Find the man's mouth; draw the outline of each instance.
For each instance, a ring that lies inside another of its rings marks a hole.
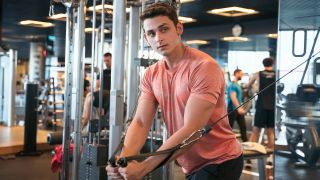
[[[162,49],[168,46],[166,45],[162,45],[157,47],[159,48],[157,49]]]

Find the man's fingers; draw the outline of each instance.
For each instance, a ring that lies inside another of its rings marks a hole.
[[[106,166],[106,171],[116,173],[118,172],[118,167],[113,167],[109,165]]]

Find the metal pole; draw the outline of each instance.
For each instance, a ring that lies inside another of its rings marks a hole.
[[[63,145],[62,164],[62,168],[61,179],[66,180],[70,179],[69,178],[69,164],[70,142],[70,120],[71,122],[70,115],[71,96],[72,80],[72,63],[71,58],[72,48],[69,47],[73,44],[71,44],[73,27],[73,21],[72,23],[73,15],[72,8],[67,6],[66,32],[65,51],[65,84],[64,105],[64,119],[63,140]]]
[[[123,88],[124,78],[124,67],[125,33],[125,23],[126,17],[125,10],[126,0],[118,0],[114,2],[113,21],[112,40],[113,44],[112,45],[112,55],[113,53],[112,60],[112,69],[111,82],[110,105],[110,125],[109,148],[109,157],[111,157],[113,152],[115,151],[116,147],[120,142],[123,126],[123,112],[124,92]]]
[[[74,142],[73,161],[72,172],[73,176],[73,180],[78,180],[79,172],[78,174],[79,169],[80,151],[80,139],[81,133],[80,135],[81,118],[83,102],[82,103],[83,93],[83,72],[84,42],[85,40],[84,35],[85,19],[84,21],[85,13],[85,8],[86,0],[81,0],[78,8],[77,15],[77,23],[74,40],[75,40],[74,46],[75,54],[74,62],[74,66],[73,66],[76,71],[74,71],[73,81],[75,84],[72,91],[74,107],[76,107],[75,111],[74,128]]]
[[[105,0],[102,0],[102,4],[101,21],[101,26],[100,33],[101,38],[100,55],[100,82],[99,99],[99,108],[98,133],[98,144],[100,144],[100,138],[101,124],[100,122],[102,114],[102,109],[103,93],[104,89],[103,88],[105,82],[104,81],[103,76],[104,78],[103,69],[103,63],[104,61],[102,60],[104,52],[104,33],[105,19],[105,15],[104,8]]]
[[[16,93],[16,77],[17,59],[17,51],[15,50],[10,49],[9,52],[9,60],[10,68],[11,70],[9,75],[8,73],[9,78],[11,81],[12,82],[9,88],[10,88],[10,97],[8,97],[7,105],[8,109],[7,108],[8,112],[7,120],[8,122],[7,126],[10,127],[14,125],[15,113],[15,109],[16,105],[15,101]]]
[[[141,57],[143,57],[144,45],[144,32],[142,29],[140,32],[140,43]],[[141,0],[141,11],[144,11],[145,7],[145,1],[143,0]]]
[[[129,116],[133,113],[138,96],[138,87],[139,81],[137,67],[134,62],[136,60],[134,59],[138,57],[139,36],[136,35],[139,34],[140,26],[138,22],[139,22],[139,7],[131,6],[130,9],[129,30],[129,47],[128,49],[129,53],[128,64],[128,68],[127,77],[128,81],[127,102],[127,116]]]
[[[94,112],[93,107],[93,102],[94,84],[94,70],[95,52],[95,48],[96,42],[95,44],[96,20],[96,0],[93,0],[93,12],[92,29],[92,40],[91,57],[91,88],[90,93],[91,91],[90,98],[90,117],[89,121],[93,119]],[[91,135],[90,131],[88,131],[89,137],[89,142],[91,142]],[[88,126],[90,126],[90,123],[88,123]],[[90,128],[91,127],[87,128],[90,129]]]

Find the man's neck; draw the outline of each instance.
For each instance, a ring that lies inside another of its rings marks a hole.
[[[172,52],[172,53],[166,56],[165,57],[168,68],[169,69],[174,68],[182,59],[184,55],[186,48],[183,44],[184,43],[180,43],[180,44],[176,46],[176,47]]]
[[[270,71],[274,70],[273,69],[272,65],[271,67],[265,67],[265,70]]]

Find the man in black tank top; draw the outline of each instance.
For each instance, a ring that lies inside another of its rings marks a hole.
[[[275,117],[274,113],[275,107],[275,85],[273,85],[260,94],[259,93],[258,98],[256,104],[256,111],[254,119],[254,123],[253,132],[250,138],[250,141],[254,142],[258,141],[261,128],[266,128],[268,137],[268,147],[272,149],[274,148],[274,129]],[[273,71],[273,64],[274,60],[271,58],[264,58],[263,63],[265,69],[256,73],[249,83],[249,88],[251,88],[254,82],[258,80],[259,87],[259,91],[260,91],[275,81],[275,71]]]

